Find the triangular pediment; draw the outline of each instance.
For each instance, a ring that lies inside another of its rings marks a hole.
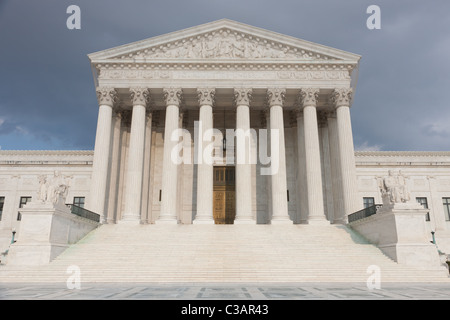
[[[195,27],[140,41],[88,55],[92,63],[100,63],[118,61],[140,61],[144,62],[161,61],[243,61],[247,60],[256,61],[340,61],[348,63],[357,63],[360,56],[340,50],[313,43],[229,20],[223,19]]]

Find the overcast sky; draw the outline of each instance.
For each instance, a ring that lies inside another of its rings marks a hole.
[[[94,148],[95,133],[98,109],[92,73],[87,54],[174,31],[225,18],[362,55],[355,99],[351,110],[355,149],[360,150],[450,150],[450,0],[444,0],[257,0],[132,0],[124,1],[100,0],[69,1],[27,0],[0,0],[0,149],[47,150],[67,149],[84,150]],[[70,30],[66,28],[67,7],[73,4],[81,7],[81,30]],[[365,24],[370,14],[366,13],[368,5],[378,5],[381,9],[381,30],[369,30]]]

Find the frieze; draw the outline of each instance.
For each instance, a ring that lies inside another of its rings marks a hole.
[[[318,71],[281,71],[259,70],[236,71],[232,70],[150,70],[116,69],[100,69],[99,79],[106,80],[114,80],[137,79],[141,80],[158,79],[177,79],[181,80],[190,79],[215,79],[219,80],[226,79],[264,79],[287,80],[349,80],[350,76],[348,71],[337,70],[331,71],[324,70]]]
[[[167,79],[172,78],[172,73],[168,71],[143,70],[117,69],[101,69],[98,79]]]

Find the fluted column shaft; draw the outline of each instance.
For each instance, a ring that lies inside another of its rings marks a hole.
[[[112,143],[110,172],[109,183],[109,195],[106,197],[108,200],[107,212],[106,217],[107,215],[106,223],[114,223],[116,219],[117,207],[117,201],[119,178],[119,173],[121,149],[121,133],[122,113],[117,111],[114,117],[114,124],[112,130],[112,137],[113,135]]]
[[[330,152],[331,171],[332,183],[332,190],[334,210],[334,223],[345,223],[344,218],[344,214],[345,210],[343,202],[341,170],[339,148],[337,121],[335,114],[328,116],[328,129]]]
[[[308,210],[308,197],[306,175],[305,155],[306,153],[305,149],[304,126],[303,112],[298,111],[296,117],[297,115],[297,128],[298,160],[298,187],[299,189],[297,193],[298,197],[297,206],[298,204],[299,223],[306,224],[308,220],[307,214]]]
[[[286,162],[284,133],[283,106],[285,95],[285,89],[268,89],[268,101],[270,108],[270,120],[271,142],[271,157],[273,162],[274,157],[277,157],[278,169],[274,172],[272,172],[271,179],[272,215],[271,224],[282,223],[291,223],[288,212],[287,194]],[[278,132],[278,140],[272,140],[273,136],[273,132]]]
[[[316,106],[318,98],[318,89],[305,89],[301,91],[300,101],[303,107],[304,127],[305,151],[306,181],[307,179],[308,209],[308,224],[318,224],[327,223],[324,210],[323,198],[322,179],[319,136],[318,130],[317,113]]]
[[[166,104],[165,130],[164,135],[163,169],[162,174],[162,184],[161,207],[159,219],[154,222],[159,223],[178,224],[177,211],[178,195],[177,191],[178,183],[178,164],[172,158],[172,152],[176,147],[178,143],[178,139],[172,139],[172,133],[177,137],[176,131],[179,129],[179,108],[181,101],[182,90],[178,88],[169,88],[164,90],[164,96]]]
[[[145,140],[144,155],[143,183],[142,192],[141,217],[141,223],[148,223],[151,212],[151,199],[152,197],[150,191],[151,152],[152,136],[152,111],[148,110],[146,118]]]
[[[265,223],[270,224],[270,222],[272,218],[272,186],[271,175],[266,175],[266,187],[267,195],[266,193],[267,199],[267,213],[265,221]],[[270,108],[268,111],[267,108],[264,112],[264,117],[266,125],[267,133],[267,155],[270,155],[271,150],[270,131]]]
[[[251,183],[251,164],[249,160],[250,155],[251,141],[246,145],[245,138],[242,138],[248,135],[250,141],[251,139],[250,130],[250,112],[249,107],[252,96],[252,89],[235,89],[236,121],[236,160],[236,211],[235,224],[256,223],[256,222],[252,214],[252,201],[251,192],[252,188]],[[241,138],[239,138],[238,134],[242,134]]]
[[[213,211],[213,171],[212,154],[204,156],[204,147],[212,141],[205,138],[204,133],[213,129],[213,116],[212,112],[213,108],[215,89],[201,89],[197,90],[200,107],[200,112],[199,116],[200,126],[198,132],[199,136],[198,140],[202,148],[198,147],[198,153],[197,158],[199,162],[197,166],[197,213],[193,224],[201,223],[206,224],[214,224]]]
[[[87,205],[88,209],[100,215],[102,222],[106,219],[104,210],[105,208],[108,172],[111,144],[112,108],[117,99],[117,93],[114,88],[108,88],[97,88],[97,96],[99,105],[99,109],[95,143],[93,164],[91,181],[90,196]]]
[[[130,90],[133,103],[131,128],[130,137],[128,158],[127,167],[125,202],[124,212],[122,216],[122,221],[128,221],[139,222],[140,220],[142,193],[143,170],[145,138],[146,118],[146,107],[148,103],[149,93],[148,89],[142,88],[131,88]]]
[[[337,126],[339,145],[340,167],[341,171],[343,199],[344,204],[343,206],[345,211],[342,214],[343,219],[346,220],[347,215],[357,211],[362,208],[362,202],[358,200],[358,195],[356,173],[355,159],[354,150],[352,130],[350,114],[350,107],[352,95],[352,90],[349,88],[342,88],[340,89],[335,89],[331,96],[331,101],[336,108]]]

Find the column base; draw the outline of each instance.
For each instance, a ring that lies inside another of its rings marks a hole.
[[[333,221],[332,224],[340,224],[344,225],[348,224],[348,219],[337,219]]]
[[[308,221],[308,225],[317,226],[326,226],[331,225],[329,221],[323,218],[324,219],[321,218],[317,219],[309,219]]]
[[[201,224],[206,225],[204,224],[210,225],[215,224],[215,221],[212,219],[197,219],[193,220],[192,224]]]
[[[293,224],[293,221],[292,221],[286,217],[286,218],[273,219],[272,217],[272,221],[271,219],[270,224],[275,225],[289,225]]]
[[[123,219],[118,221],[118,224],[125,225],[138,225],[140,224],[140,220],[138,219],[139,220],[133,219]]]
[[[250,218],[244,218],[242,219],[235,219],[234,222],[235,225],[239,225],[239,224],[243,225],[247,225],[256,224],[256,221]]]
[[[124,213],[122,217],[119,221],[120,224],[126,223],[131,224],[139,224],[140,222],[140,216],[135,214],[128,213]]]
[[[155,224],[158,225],[177,225],[178,223],[178,221],[174,219],[159,219],[155,221]]]

